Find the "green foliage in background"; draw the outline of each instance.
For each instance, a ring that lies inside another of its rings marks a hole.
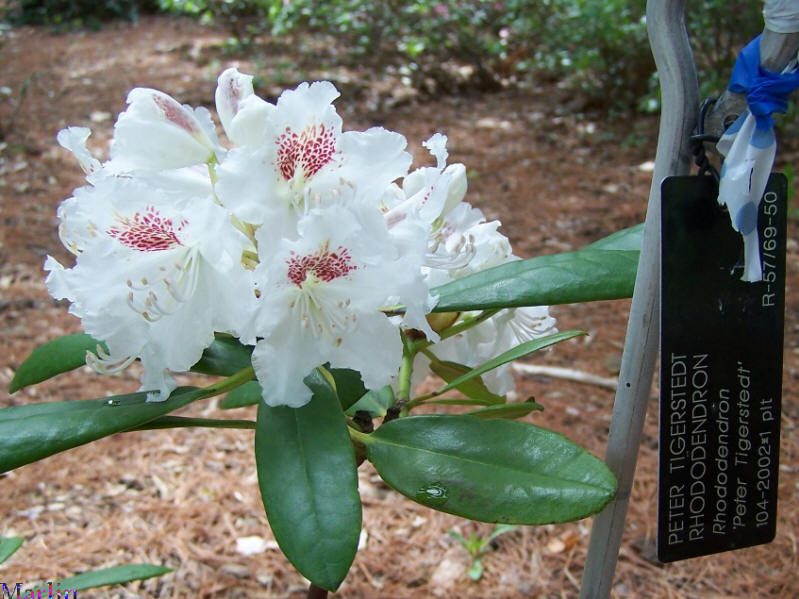
[[[0,12],[3,19],[15,25],[47,25],[60,30],[75,28],[97,29],[103,21],[114,19],[136,20],[141,12],[153,12],[157,8],[155,0],[10,0],[6,5],[4,12]]]
[[[520,83],[531,85],[542,78],[555,79],[580,96],[577,108],[590,107],[615,110],[652,112],[659,108],[655,70],[646,35],[645,0],[411,0],[131,0],[11,0],[4,17],[13,24],[94,25],[107,18],[135,18],[139,13],[155,8],[167,12],[187,15],[227,28],[236,44],[251,53],[266,34],[278,41],[299,41],[298,54],[306,53],[309,38],[335,49],[327,54],[343,64],[380,71],[391,65],[405,75],[412,86],[429,93],[455,93],[470,89],[492,89]],[[704,96],[721,92],[726,85],[737,51],[762,30],[761,2],[702,0],[688,4],[686,16]]]
[[[300,33],[330,35],[343,51],[341,58],[364,66],[393,64],[405,70],[414,86],[441,92],[462,90],[464,86],[487,89],[544,76],[556,78],[583,97],[586,105],[622,110],[656,111],[659,107],[655,70],[647,39],[644,0],[515,0],[493,1],[465,0],[417,0],[412,2],[392,0],[294,0],[159,0],[162,10],[185,13],[228,26],[240,43],[249,44],[264,32],[277,37]],[[693,46],[704,94],[718,93],[725,87],[737,50],[762,30],[761,3],[706,0],[688,5],[686,19]],[[453,64],[462,67],[453,77]]]

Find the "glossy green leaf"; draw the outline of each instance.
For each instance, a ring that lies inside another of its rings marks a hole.
[[[482,418],[495,418],[516,419],[521,418],[534,411],[541,411],[545,408],[531,399],[527,401],[508,403],[503,405],[491,406],[470,412],[466,415]]]
[[[449,405],[476,406],[474,405],[485,406],[489,406],[493,405],[491,401],[487,400],[466,398],[440,398],[424,400],[424,404],[433,403],[431,404]]]
[[[389,384],[381,389],[368,392],[364,395],[354,404],[346,410],[346,415],[353,416],[359,411],[364,411],[368,412],[374,417],[381,417],[386,415],[388,408],[392,406],[396,400],[393,388]]]
[[[452,389],[457,388],[467,382],[481,375],[502,365],[544,348],[580,335],[586,334],[582,331],[570,330],[556,333],[528,341],[517,346],[452,380],[437,393],[443,393]]]
[[[18,368],[10,384],[9,392],[13,393],[25,387],[41,382],[59,374],[70,371],[85,365],[85,356],[87,351],[96,351],[97,345],[102,343],[86,334],[73,334],[55,339],[36,348],[31,354]]]
[[[640,249],[642,225],[617,233],[577,251],[536,257],[507,263],[468,276],[435,288],[430,292],[440,297],[434,312],[468,311],[495,308],[559,304],[625,298],[632,296]]]
[[[259,403],[255,441],[256,463],[260,488],[267,517],[279,547],[301,574],[318,586],[333,591],[344,581],[356,553],[361,527],[361,508],[354,452],[341,406],[333,388],[322,375],[313,374],[306,378],[306,383],[314,392],[311,402],[300,408],[274,407]]]
[[[23,537],[2,537],[0,540],[0,565],[4,562],[19,549],[23,542]]]
[[[618,231],[610,235],[592,243],[581,249],[604,250],[631,250],[641,252],[644,224],[641,223],[632,227]]]
[[[222,409],[230,409],[250,406],[258,404],[262,397],[262,390],[258,381],[250,381],[228,393],[226,397],[220,402],[219,407]]]
[[[53,584],[51,589],[49,585],[33,589],[34,596],[41,591],[43,597],[52,590],[54,598],[57,588],[60,592],[84,590],[108,585],[123,584],[134,581],[146,579],[163,575],[173,571],[169,568],[150,564],[132,564],[107,568],[84,573],[73,576]],[[29,591],[25,590],[26,596]]]
[[[214,341],[204,352],[200,360],[190,369],[194,372],[204,374],[222,376],[230,376],[251,365],[251,357],[253,346],[245,345],[229,335],[217,335]]]
[[[368,392],[364,385],[360,373],[351,369],[329,368],[328,371],[333,377],[335,384],[335,390],[341,404],[343,411],[347,410]]]
[[[25,387],[36,384],[60,374],[70,371],[85,365],[86,352],[96,350],[98,344],[105,348],[104,344],[86,334],[72,334],[52,340],[38,347],[23,362],[18,369],[9,387],[9,392],[13,393]],[[193,372],[222,376],[229,376],[250,365],[252,346],[244,345],[234,338],[227,335],[219,335],[204,352],[202,357],[192,369]]]
[[[387,483],[404,495],[426,506],[473,520],[531,525],[572,521],[597,513],[615,496],[616,480],[604,463],[561,435],[545,429],[517,421],[497,419],[485,420],[464,415],[448,416],[412,416],[387,422],[366,438],[367,456]]]
[[[186,428],[190,427],[211,428],[242,429],[255,429],[256,421],[236,419],[216,419],[170,416],[162,416],[130,430],[153,430],[171,428]]]
[[[73,448],[115,433],[133,429],[161,416],[209,395],[207,390],[192,388],[179,388],[165,401],[146,402],[147,392],[142,392],[99,399],[46,402],[0,409],[0,472],[4,472],[62,451]]]
[[[506,401],[505,397],[493,393],[488,389],[480,376],[463,379],[472,369],[464,365],[449,361],[432,360],[430,363],[430,369],[447,383],[460,379],[463,381],[453,387],[469,398],[482,400],[486,405],[501,404]]]

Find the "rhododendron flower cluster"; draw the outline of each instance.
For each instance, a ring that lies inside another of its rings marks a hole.
[[[99,372],[114,372],[139,359],[143,365],[142,386],[152,400],[164,400],[176,386],[172,373],[189,371],[218,333],[230,334],[253,348],[252,363],[267,405],[302,406],[312,397],[303,380],[318,365],[358,370],[367,389],[378,389],[396,380],[403,353],[401,332],[411,329],[435,343],[439,337],[426,318],[435,305],[435,286],[514,259],[508,240],[478,210],[463,201],[467,189],[466,170],[462,164],[447,165],[446,137],[437,133],[424,143],[436,164],[410,171],[412,161],[404,136],[379,127],[361,131],[345,131],[333,104],[339,93],[330,82],[303,83],[271,104],[254,94],[251,77],[230,68],[220,75],[214,100],[226,141],[220,142],[209,110],[186,106],[160,91],[138,88],[129,93],[128,106],[116,122],[109,160],[102,163],[87,150],[88,129],[73,126],[58,133],[58,142],[73,153],[86,173],[86,183],[59,206],[59,235],[65,247],[77,257],[70,268],[47,257],[48,288],[54,297],[71,301],[70,312],[80,318],[86,331],[106,346],[88,361]],[[546,307],[505,310],[477,326],[440,342],[438,356],[472,366],[524,341],[552,331],[554,323]],[[501,369],[487,383],[497,393],[506,393],[512,383]]]

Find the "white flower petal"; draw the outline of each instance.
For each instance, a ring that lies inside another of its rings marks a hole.
[[[229,68],[220,75],[215,95],[217,111],[227,136],[235,145],[261,145],[264,140],[268,117],[276,107],[268,103],[254,94],[251,75],[242,74],[235,68]]]
[[[439,170],[443,170],[448,156],[448,152],[446,148],[447,140],[448,142],[447,136],[440,133],[436,133],[427,140],[423,144],[437,160],[437,167]]]
[[[406,151],[407,141],[403,135],[378,127],[362,132],[346,132],[342,134],[341,141],[342,160],[339,167],[332,171],[332,175],[346,180],[357,186],[361,194],[369,196],[379,196],[395,180],[406,175],[412,160],[411,155]]]
[[[89,151],[86,144],[91,132],[88,128],[82,127],[68,127],[59,131],[57,135],[57,140],[60,145],[71,152],[76,157],[85,173],[89,174],[97,171],[100,167],[100,161],[95,158]]]
[[[215,96],[216,109],[225,132],[230,136],[230,126],[233,119],[239,110],[243,100],[254,94],[251,75],[242,74],[235,68],[228,68],[219,76]]]
[[[464,200],[467,189],[467,183],[466,168],[462,163],[458,163],[447,166],[442,175],[447,178],[447,194],[446,201],[440,216],[445,216]]]
[[[257,343],[252,355],[252,364],[263,390],[263,398],[266,404],[273,407],[283,405],[291,407],[301,407],[311,400],[312,392],[303,382],[305,377],[315,368],[323,363],[325,358],[315,345],[297,343],[298,337],[285,337],[285,343],[278,343],[274,340],[262,340]]]
[[[128,93],[128,109],[120,115],[116,124],[111,150],[112,158],[107,167],[116,172],[139,169],[158,169],[177,168],[206,162],[214,156],[217,145],[210,136],[204,111],[197,113],[189,107],[184,106],[168,95],[153,89],[137,88]]]
[[[296,89],[284,91],[277,100],[275,118],[276,133],[281,135],[287,127],[297,132],[302,130],[314,122],[318,123],[327,124],[340,133],[341,129],[341,120],[336,113],[332,103],[340,94],[333,84],[327,81],[318,81],[311,84],[301,83]]]
[[[247,145],[255,147],[262,145],[265,141],[269,119],[275,109],[274,105],[269,103],[257,96],[251,95],[241,101],[239,110],[233,118],[226,132],[230,140],[237,145]]]
[[[223,205],[232,211],[238,218],[255,225],[262,225],[271,213],[282,208],[284,212],[289,210],[288,202],[280,200],[274,174],[275,155],[272,147],[265,146],[256,150],[247,147],[235,148],[228,152],[223,162],[218,166],[216,190]]]

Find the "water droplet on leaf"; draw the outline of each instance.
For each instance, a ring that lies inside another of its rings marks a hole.
[[[116,406],[120,405],[120,404],[119,400],[112,399],[108,399],[105,403],[109,406]]]
[[[442,505],[448,501],[448,496],[447,489],[438,483],[434,483],[420,488],[415,495],[415,499],[419,502],[427,505],[436,506]]]

